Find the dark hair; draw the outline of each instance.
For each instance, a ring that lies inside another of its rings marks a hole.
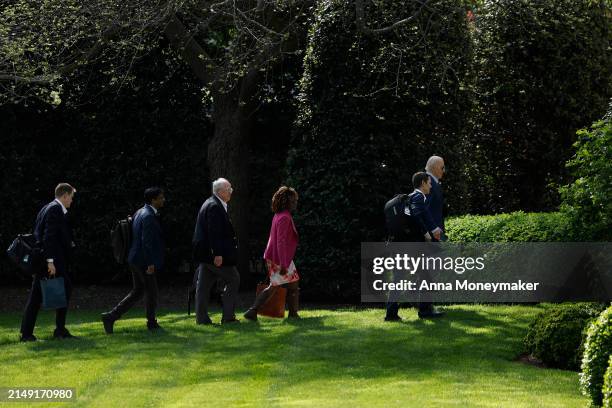
[[[56,186],[55,191],[55,198],[59,198],[66,194],[71,194],[77,191],[76,190],[76,189],[69,184],[67,183],[60,183]]]
[[[151,204],[152,200],[158,197],[165,192],[162,189],[158,187],[149,187],[151,188],[147,188],[144,192],[144,199],[146,204]]]
[[[298,195],[295,189],[285,186],[281,186],[274,194],[272,198],[271,208],[274,213],[277,213],[286,210],[290,208],[291,198],[297,199]]]
[[[427,173],[423,172],[418,172],[413,175],[412,180],[413,187],[416,189],[420,188],[423,183],[424,181],[425,183],[430,176]]]

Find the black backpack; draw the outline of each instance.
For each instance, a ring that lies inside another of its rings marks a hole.
[[[110,234],[111,238],[111,246],[113,251],[113,255],[116,261],[121,265],[126,264],[132,240],[132,217],[129,216],[125,219],[119,220],[112,229]]]
[[[397,194],[385,204],[384,209],[386,228],[390,239],[397,239],[405,236],[409,234],[410,226],[410,217],[405,214],[405,209],[408,204],[409,198],[409,194]]]
[[[7,257],[17,266],[24,276],[30,277],[43,271],[44,266],[43,251],[36,241],[35,237],[31,234],[20,234],[14,240],[7,250]]]

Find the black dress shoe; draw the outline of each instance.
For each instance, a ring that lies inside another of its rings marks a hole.
[[[103,323],[104,329],[107,335],[108,334],[112,334],[113,332],[113,328],[115,320],[111,314],[111,313],[106,312],[108,313],[102,313],[101,315],[101,319]]]
[[[403,321],[402,320],[402,318],[398,315],[394,315],[396,316],[385,316],[385,317],[384,321],[391,322]]]
[[[161,328],[161,327],[156,320],[152,321],[147,322],[147,326],[148,330],[153,331],[160,330]]]
[[[71,334],[68,330],[64,328],[65,329],[55,329],[54,332],[53,337],[57,339],[68,339],[68,338],[72,339],[76,339],[79,338]]]
[[[419,312],[417,316],[421,319],[430,319],[444,317],[445,313],[440,311],[434,310],[427,312]]]
[[[224,324],[238,323],[240,321],[234,317],[235,318],[228,319],[226,320],[222,319],[221,323]]]
[[[37,338],[33,335],[21,335],[20,340],[20,342],[33,342],[37,341]]]

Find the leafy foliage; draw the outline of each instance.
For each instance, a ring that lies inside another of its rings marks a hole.
[[[584,353],[582,361],[582,371],[580,378],[583,394],[589,396],[593,405],[598,406],[602,404],[602,389],[604,381],[604,377],[612,351],[612,306],[603,311],[600,315],[590,326],[588,330]]]
[[[577,235],[577,232],[572,232],[567,218],[562,212],[542,213],[527,213],[520,211],[512,213],[492,215],[469,215],[451,218],[446,222],[447,232],[450,241],[457,242],[559,242],[568,241],[567,237]]]
[[[559,200],[555,187],[567,181],[564,162],[570,155],[575,132],[603,115],[612,92],[612,53],[609,45],[612,38],[610,3],[605,1],[541,0],[491,0],[483,3],[476,12],[475,51],[476,110],[474,132],[470,139],[473,151],[466,170],[472,182],[471,199],[475,212],[490,213],[508,212],[520,209],[527,211],[547,211],[557,207]]]
[[[602,403],[603,408],[612,408],[612,354],[609,361],[608,368],[604,377],[604,383],[602,391],[603,399],[603,405]]]
[[[309,35],[309,42],[305,58],[296,130],[288,160],[288,183],[296,188],[301,198],[296,220],[301,236],[297,266],[303,270],[304,288],[329,296],[349,297],[359,293],[359,253],[361,241],[379,240],[384,237],[382,207],[394,192],[411,191],[410,182],[413,173],[423,168],[428,157],[436,153],[444,157],[448,163],[457,163],[469,102],[469,96],[462,85],[468,71],[471,49],[465,10],[459,1],[443,0],[431,2],[419,15],[417,2],[388,1],[368,2],[364,10],[370,28],[389,26],[404,16],[418,15],[415,19],[384,34],[374,35],[363,32],[356,24],[354,3],[334,0],[319,3]],[[446,192],[454,203],[461,203],[461,190]],[[459,186],[450,179],[451,189]]]
[[[573,144],[576,152],[572,159],[567,162],[567,166],[570,168],[575,179],[573,183],[565,186],[560,189],[563,200],[562,210],[571,219],[575,229],[583,232],[585,237],[591,240],[612,241],[612,107],[602,120],[595,122],[589,130],[583,129],[578,132],[579,139]]]
[[[556,305],[538,315],[531,324],[524,340],[524,351],[539,359],[549,366],[565,369],[578,370],[582,359],[584,331],[591,321],[597,317],[606,307],[596,303],[565,303]]]

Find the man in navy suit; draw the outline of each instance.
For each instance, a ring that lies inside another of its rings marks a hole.
[[[410,227],[406,234],[400,237],[396,237],[395,241],[415,242],[438,241],[441,237],[441,230],[437,226],[431,214],[427,202],[432,186],[431,176],[424,172],[418,172],[413,175],[412,180],[414,190],[409,196],[406,204],[405,215],[409,217],[409,223]],[[400,321],[401,319],[398,314],[399,308],[399,304],[392,296],[387,303],[385,321]],[[431,304],[426,302],[420,302],[418,316],[422,318],[440,317],[441,313],[433,310]]]
[[[440,181],[444,176],[446,170],[443,158],[436,156],[431,156],[428,160],[425,167],[426,172],[430,176],[432,185],[430,193],[427,196],[428,207],[437,228],[439,228],[442,236],[442,240],[445,240],[444,209],[444,199]]]
[[[128,257],[128,261],[133,281],[133,288],[127,296],[114,308],[109,312],[102,314],[102,321],[107,334],[113,333],[113,323],[133,306],[135,302],[145,296],[145,308],[147,320],[147,326],[149,330],[161,329],[156,319],[156,311],[158,295],[158,288],[156,278],[156,274],[163,268],[165,247],[160,223],[158,217],[158,211],[164,206],[165,198],[163,190],[157,187],[151,187],[144,191],[145,205],[134,214],[132,225],[132,240]]]
[[[21,326],[21,335],[20,342],[37,341],[33,333],[37,316],[42,300],[41,279],[46,275],[51,278],[58,277],[63,277],[67,300],[70,299],[72,288],[72,277],[69,271],[69,264],[71,252],[74,246],[71,228],[66,218],[66,214],[71,205],[76,191],[70,184],[60,182],[55,189],[55,199],[43,207],[38,213],[33,234],[39,246],[43,249],[44,258],[46,262],[46,270],[33,276],[33,282],[24,313]],[[56,310],[56,328],[54,332],[54,338],[76,338],[65,328],[67,307]]]
[[[238,244],[237,238],[228,213],[228,206],[233,190],[229,181],[223,178],[219,178],[212,183],[213,195],[204,202],[198,214],[193,239],[194,260],[199,263],[196,291],[196,324],[213,324],[208,314],[208,306],[211,288],[217,279],[221,279],[225,284],[223,296],[223,313],[222,324],[238,322],[235,316],[235,308],[240,282],[240,276],[236,267]]]

